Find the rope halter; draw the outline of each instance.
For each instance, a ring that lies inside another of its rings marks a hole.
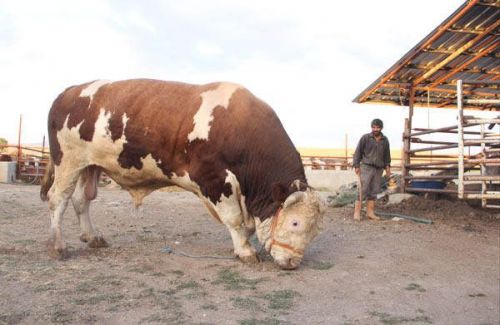
[[[282,209],[282,207],[280,207],[272,218],[271,225],[271,242],[269,250],[270,252],[272,249],[273,245],[277,246],[290,251],[296,254],[302,255],[304,254],[304,250],[296,248],[288,244],[282,242],[275,239],[275,232],[278,222]]]

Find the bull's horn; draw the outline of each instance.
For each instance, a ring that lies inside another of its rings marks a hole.
[[[283,205],[283,208],[287,208],[287,207],[292,205],[297,202],[299,202],[305,200],[307,196],[305,192],[299,191],[297,191],[290,195],[285,201]]]

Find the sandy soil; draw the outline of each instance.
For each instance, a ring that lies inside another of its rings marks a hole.
[[[83,323],[122,324],[357,324],[500,324],[500,279],[499,216],[469,207],[461,203],[418,200],[385,210],[396,211],[433,219],[435,224],[427,225],[404,221],[356,222],[351,220],[352,207],[328,209],[325,219],[324,230],[309,249],[301,267],[294,271],[281,271],[266,256],[259,265],[244,265],[233,259],[192,258],[161,252],[167,244],[177,253],[183,252],[195,255],[231,256],[231,240],[226,228],[213,220],[195,196],[186,192],[157,192],[146,198],[142,209],[135,210],[127,193],[117,189],[102,189],[91,208],[94,223],[112,246],[101,249],[90,249],[78,240],[79,228],[72,207],[65,213],[64,232],[71,255],[67,261],[54,261],[47,256],[45,245],[48,233],[49,217],[47,205],[39,200],[37,186],[2,184],[0,191],[0,324]]]

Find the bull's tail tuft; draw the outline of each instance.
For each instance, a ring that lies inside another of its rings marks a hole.
[[[49,191],[54,181],[54,166],[53,162],[52,157],[50,157],[44,176],[41,182],[40,197],[42,201],[46,201],[49,199],[48,194]]]

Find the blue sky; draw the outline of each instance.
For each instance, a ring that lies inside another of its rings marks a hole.
[[[23,115],[23,144],[40,142],[46,130],[46,116],[55,97],[68,86],[102,78],[114,80],[143,77],[197,83],[217,81],[232,81],[244,85],[274,108],[295,144],[302,147],[342,147],[346,132],[352,147],[362,134],[368,132],[371,119],[378,117],[386,122],[385,132],[395,147],[399,147],[406,108],[352,104],[352,99],[462,4],[462,0],[435,1],[423,0],[418,2],[397,0],[361,1],[273,1],[269,0],[239,1],[220,0],[202,1],[187,0],[179,1],[96,1],[42,1],[0,0],[0,96],[2,100],[0,123],[0,136],[16,144],[19,115]],[[433,126],[454,124],[453,113],[434,110],[430,112]],[[416,119],[427,126],[427,110],[417,110]]]

